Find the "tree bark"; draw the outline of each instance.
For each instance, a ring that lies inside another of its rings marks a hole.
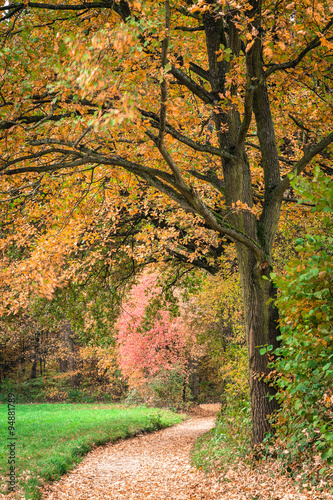
[[[235,159],[222,158],[222,163],[226,203],[229,210],[227,221],[257,244],[265,258],[260,260],[249,247],[241,243],[236,243],[243,294],[245,319],[249,358],[249,372],[254,444],[262,442],[266,432],[273,432],[268,418],[278,407],[277,401],[266,396],[275,394],[274,389],[264,380],[269,371],[267,355],[260,355],[260,348],[267,344],[278,348],[277,338],[279,334],[278,313],[271,299],[275,298],[275,290],[268,273],[272,270],[272,248],[279,218],[281,200],[271,201],[270,194],[280,181],[279,162],[274,129],[267,89],[263,77],[262,45],[259,36],[253,46],[247,53],[246,59],[247,71],[247,84],[243,116],[231,105],[227,112],[220,110],[213,115],[221,150],[233,152]],[[253,197],[250,167],[245,148],[245,138],[254,113],[261,151],[265,185],[265,199],[262,214],[259,221],[251,211],[253,204]],[[222,66],[216,59],[216,45],[221,43],[221,27],[215,22],[214,14],[205,13],[204,22],[212,91],[217,96],[224,93],[225,78],[228,71],[228,66],[225,61]],[[240,50],[239,32],[231,14],[228,23],[229,45],[234,55],[238,55]],[[249,29],[255,26],[260,33],[260,13],[261,3],[252,0],[254,20],[250,22]],[[248,210],[235,208],[238,201],[247,205]],[[236,85],[230,92],[237,94]]]
[[[279,345],[277,338],[279,334],[278,317],[278,311],[273,302],[276,294],[276,290],[273,284],[267,277],[269,268],[263,269],[251,255],[246,263],[242,262],[240,266],[240,271],[242,284],[245,315],[245,324],[247,336],[249,359],[249,371],[250,393],[253,429],[252,434],[253,444],[261,443],[267,432],[273,432],[268,417],[279,408],[277,399],[268,397],[275,395],[276,391],[271,385],[264,380],[269,372],[268,364],[269,360],[267,354],[261,356],[260,351],[261,347],[272,345],[275,350]]]

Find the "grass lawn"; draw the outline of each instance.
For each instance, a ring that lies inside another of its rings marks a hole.
[[[16,448],[16,471],[17,491],[22,488],[27,499],[40,499],[39,487],[43,481],[55,481],[75,464],[81,461],[84,455],[94,447],[112,441],[134,435],[143,431],[152,431],[179,423],[184,417],[170,411],[141,407],[123,407],[119,405],[105,404],[16,404],[15,424]],[[9,435],[7,420],[7,405],[0,405],[0,492],[4,493],[7,489],[9,469],[8,461],[9,450],[7,446]]]

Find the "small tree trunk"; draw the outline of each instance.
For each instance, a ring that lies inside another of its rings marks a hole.
[[[36,355],[33,359],[31,371],[30,375],[30,379],[34,379],[37,378],[37,359]]]
[[[67,372],[68,368],[68,361],[64,358],[60,358],[59,363],[59,369],[60,373],[64,373]]]
[[[33,357],[32,366],[31,370],[30,379],[34,379],[37,378],[37,365],[39,357],[39,333],[36,333],[35,337],[34,346]]]
[[[182,399],[185,404],[186,401],[186,397],[187,381],[185,376],[183,382]]]
[[[198,360],[196,360],[191,362],[191,363],[190,381],[191,395],[194,401],[198,401],[199,391],[199,364]]]
[[[61,330],[63,342],[65,347],[68,352],[68,355],[66,359],[60,359],[60,372],[61,368],[65,368],[63,371],[67,371],[68,368],[71,373],[71,388],[74,389],[77,385],[77,378],[74,372],[75,370],[75,360],[74,356],[75,348],[74,343],[72,338],[73,334],[69,320],[64,319],[62,323]]]

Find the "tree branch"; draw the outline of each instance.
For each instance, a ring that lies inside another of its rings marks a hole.
[[[196,151],[204,152],[209,153],[222,158],[234,159],[236,157],[228,152],[215,147],[208,144],[202,144],[195,141],[184,135],[178,131],[172,126],[169,124],[165,124],[165,132],[169,134],[180,142],[187,145],[192,149]],[[151,125],[155,128],[159,129],[159,118],[157,114],[140,109],[139,110],[143,117],[152,118]]]
[[[251,123],[253,108],[253,100],[254,90],[253,86],[247,86],[246,93],[244,103],[244,113],[243,120],[241,124],[237,140],[236,147],[238,154],[243,150],[247,133],[249,129]]]
[[[191,32],[204,31],[204,26],[192,27],[181,26],[177,26],[173,29],[187,32]]]
[[[163,78],[161,84],[161,96],[160,115],[159,134],[157,144],[160,147],[163,143],[164,135],[165,131],[166,117],[167,86],[167,82],[164,74],[167,63],[167,57],[169,40],[170,20],[171,17],[169,0],[165,0],[165,36],[161,44],[161,63],[163,74]]]
[[[181,84],[185,86],[198,97],[207,104],[215,104],[215,99],[213,94],[208,91],[203,87],[199,85],[190,77],[178,68],[172,66],[171,73]]]
[[[195,177],[208,183],[215,187],[219,192],[224,195],[225,193],[225,185],[223,181],[217,176],[214,170],[209,170],[207,174],[202,174],[193,169],[189,170],[187,170],[188,173],[194,177]]]
[[[296,160],[290,160],[282,156],[278,156],[279,161],[281,161],[288,164],[293,165],[296,163]],[[247,141],[244,144],[247,146],[251,147],[260,151],[261,151],[261,147],[260,146]]]
[[[196,64],[192,62],[190,62],[189,69],[202,78],[209,82],[210,82],[210,75],[209,71],[205,70]],[[203,28],[204,30],[204,27]]]
[[[297,162],[295,166],[284,178],[278,186],[272,191],[271,195],[271,199],[277,199],[282,198],[284,192],[290,185],[291,179],[289,178],[299,175],[316,155],[328,147],[333,141],[333,132],[332,132],[314,146],[304,153],[303,157]]]
[[[34,2],[18,3],[10,4],[0,7],[0,11],[3,11],[11,9],[16,9],[18,8],[23,9],[27,7],[49,10],[70,10],[72,11],[85,10],[88,8],[109,8],[113,9],[115,2],[106,0],[99,2],[84,2],[80,4],[58,4],[38,3]]]
[[[279,70],[282,70],[294,68],[299,64],[310,51],[317,47],[321,44],[319,35],[315,36],[299,54],[296,58],[291,61],[283,63],[277,64],[273,64],[264,74],[264,78],[268,78],[271,74]],[[333,24],[333,18],[331,18],[324,28],[322,33],[324,36]]]

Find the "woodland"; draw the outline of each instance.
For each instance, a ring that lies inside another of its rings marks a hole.
[[[167,0],[163,1],[111,0],[52,0],[48,3],[0,0],[0,202],[1,218],[0,241],[0,392],[3,403],[8,392],[15,392],[20,402],[69,402],[120,401],[185,410],[197,402],[221,402],[220,426],[230,422],[222,435],[248,443],[244,453],[256,460],[266,454],[282,460],[288,472],[307,463],[315,479],[333,482],[333,361],[332,240],[333,162],[333,5],[329,0]]]

